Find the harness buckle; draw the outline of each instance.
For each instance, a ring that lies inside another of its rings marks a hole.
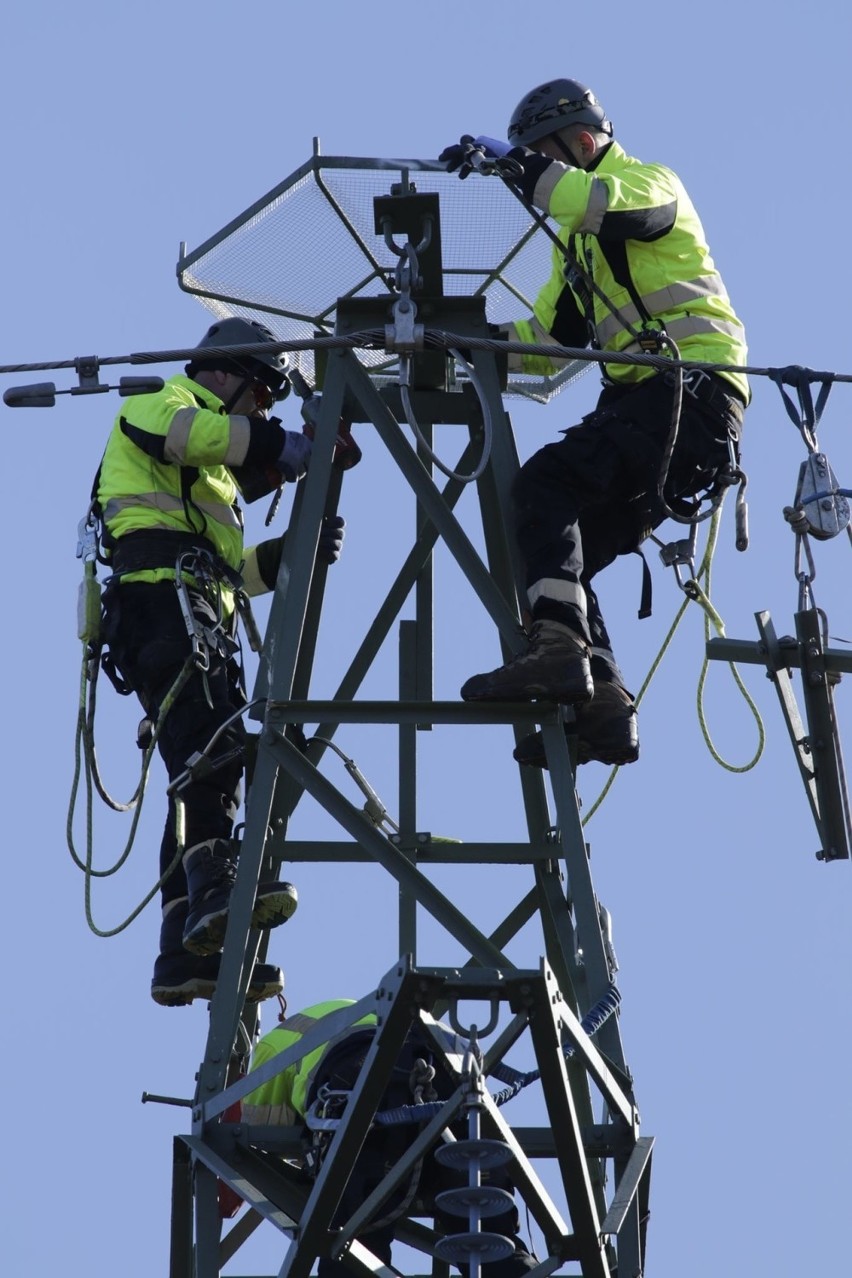
[[[701,369],[690,369],[683,372],[682,382],[684,391],[697,400],[701,398],[698,388],[702,386],[705,382],[711,385],[710,378],[710,374]]]
[[[646,328],[642,328],[639,333],[637,339],[637,343],[643,352],[649,354],[660,354],[663,349],[664,343],[663,339],[665,335],[658,330]]]

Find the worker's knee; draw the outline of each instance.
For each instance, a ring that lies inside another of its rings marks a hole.
[[[516,509],[522,509],[534,505],[541,500],[542,493],[552,487],[556,468],[546,449],[541,449],[531,457],[519,468],[512,485],[511,496]]]

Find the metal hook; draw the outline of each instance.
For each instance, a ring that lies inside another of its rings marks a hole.
[[[475,1023],[468,1028],[463,1026],[458,1019],[457,1002],[452,1003],[449,1010],[449,1017],[451,1026],[461,1037],[475,1041],[478,1034],[486,1036],[492,1033],[497,1027],[499,1016],[499,1000],[493,998],[489,1001],[490,1011],[490,1018],[484,1028],[479,1030]]]

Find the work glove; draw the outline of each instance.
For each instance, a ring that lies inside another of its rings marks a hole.
[[[459,177],[463,179],[475,170],[484,176],[491,176],[496,174],[516,181],[522,170],[520,164],[509,158],[512,149],[508,143],[483,135],[475,138],[467,134],[462,136],[459,143],[445,148],[438,159],[446,164],[448,173],[458,171]]]
[[[512,177],[513,184],[518,187],[526,200],[532,204],[535,189],[542,175],[552,164],[557,163],[553,159],[529,148],[519,146],[511,149],[507,154],[507,159],[513,160],[520,166],[520,173]]]
[[[317,559],[322,561],[329,565],[334,564],[339,559],[345,534],[345,520],[341,515],[325,516],[319,532],[317,552]]]
[[[306,435],[300,432],[284,431],[285,441],[281,452],[275,464],[287,482],[295,483],[304,476],[308,468],[313,445],[313,441]]]
[[[446,147],[439,155],[439,162],[446,164],[447,171],[451,173],[457,172],[460,179],[464,179],[475,170],[470,158],[480,149],[475,144],[473,135],[464,134],[458,143]]]
[[[286,536],[285,532],[280,536],[268,539],[249,549],[243,567],[246,591],[251,597],[275,588]],[[345,534],[345,521],[341,515],[324,517],[319,533],[316,556],[318,561],[331,565],[339,559]]]

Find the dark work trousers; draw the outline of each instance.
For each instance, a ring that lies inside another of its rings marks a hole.
[[[513,486],[515,531],[524,563],[533,619],[556,619],[576,631],[592,648],[592,674],[598,681],[623,683],[591,580],[618,556],[632,552],[666,517],[657,498],[658,481],[672,422],[673,390],[661,374],[629,389],[606,387],[594,411],[563,433],[563,438],[542,448],[521,467]],[[743,412],[741,400],[724,392],[713,408],[684,391],[676,443],[664,492],[669,505],[705,490],[729,460],[729,430],[739,440]],[[720,391],[730,385],[714,377],[713,382]]]
[[[420,1133],[417,1124],[387,1126],[376,1125],[369,1131],[343,1194],[334,1222],[341,1225],[366,1199]],[[370,1044],[370,1035],[361,1033],[353,1043],[346,1041],[332,1048],[320,1064],[310,1094],[309,1101],[324,1083],[335,1089],[350,1089],[355,1085]],[[514,1244],[515,1252],[504,1260],[489,1262],[485,1271],[489,1278],[519,1278],[538,1264],[519,1236],[520,1220],[514,1203],[509,1209],[484,1221],[482,1229],[507,1236]],[[441,1166],[431,1150],[425,1157],[418,1175],[415,1196],[416,1215],[432,1214],[434,1196],[443,1190],[468,1186],[468,1173]],[[416,1031],[409,1036],[378,1109],[383,1110],[414,1104],[409,1078],[416,1057],[430,1058],[429,1047],[418,1041]],[[382,1222],[400,1207],[412,1186],[405,1183],[379,1207],[377,1227],[366,1229],[359,1240],[384,1263],[390,1265],[395,1219]],[[437,1231],[448,1234],[467,1233],[468,1218],[438,1210],[434,1215]],[[343,1278],[351,1272],[342,1261],[321,1258],[318,1263],[318,1278]],[[495,1168],[483,1173],[482,1182],[512,1192],[512,1184],[506,1168]],[[433,1083],[440,1098],[445,1099],[455,1091],[456,1082],[439,1074]],[[467,1137],[465,1123],[452,1126],[456,1136]]]
[[[104,604],[104,631],[111,659],[139,699],[148,719],[155,723],[162,702],[177,678],[192,648],[173,582],[117,584],[107,586]],[[245,704],[237,660],[211,648],[209,669],[204,676],[194,671],[166,715],[157,745],[171,782],[181,774],[194,753],[203,751],[218,728]],[[190,784],[180,793],[185,807],[185,848],[211,838],[230,838],[239,806],[243,763],[242,755]],[[176,855],[177,847],[174,800],[170,798],[160,853],[160,874],[164,873]],[[186,877],[180,863],[162,887],[162,906],[187,895]],[[217,741],[213,753],[218,756],[244,745],[244,725],[238,718]],[[188,590],[193,613],[208,627],[216,625],[215,611],[199,590]]]

